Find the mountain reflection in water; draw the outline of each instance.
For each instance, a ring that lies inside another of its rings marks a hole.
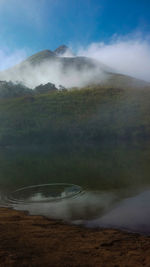
[[[37,147],[17,149],[13,148],[1,149],[0,156],[0,185],[1,205],[8,205],[19,210],[27,210],[32,214],[38,214],[48,216],[52,218],[57,218],[76,223],[82,223],[88,226],[97,227],[96,226],[122,228],[133,231],[150,233],[150,209],[149,205],[150,195],[150,163],[150,147],[148,143],[142,144],[109,144],[73,147],[65,146],[60,147],[52,146],[48,148],[41,148]],[[50,184],[52,183],[65,183],[78,185],[82,188],[84,192],[76,196],[51,202],[36,202],[33,195],[34,203],[9,203],[8,198],[11,193],[19,188],[42,184]]]

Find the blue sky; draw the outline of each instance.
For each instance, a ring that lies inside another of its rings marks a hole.
[[[150,35],[150,0],[68,0],[0,0],[0,46],[5,48],[6,46],[9,51],[17,49],[26,49],[28,55],[29,54],[45,49],[54,49],[61,44],[65,44],[75,46],[81,45],[86,46],[93,42],[103,42],[108,43],[113,36],[126,36],[130,34],[140,34],[144,38]]]
[[[122,73],[144,80],[150,81],[150,0],[60,0],[0,0],[0,70],[6,69],[18,63],[27,57],[37,52],[45,49],[49,49],[53,50],[63,43],[70,46],[78,55],[92,57],[113,68]]]

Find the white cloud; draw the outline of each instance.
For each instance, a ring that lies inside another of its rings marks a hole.
[[[113,38],[111,42],[108,44],[102,43],[104,42],[97,43],[93,43],[88,46],[83,48],[83,47],[79,49],[78,54],[78,55],[87,56],[98,60],[102,62],[112,68],[116,69],[117,72],[125,74],[141,79],[145,80],[150,81],[150,43],[148,39],[147,40],[143,40],[140,38],[136,38],[132,37],[134,38],[119,38],[115,39]]]
[[[143,40],[140,38],[118,38],[112,40],[109,44],[101,43],[93,43],[87,47],[83,48],[83,47],[78,50],[78,55],[90,57],[100,61],[108,66],[112,69],[116,70],[117,72],[125,74],[145,80],[150,81],[150,44],[148,40]],[[43,62],[39,65],[33,66],[29,64],[24,65],[22,69],[16,68],[7,72],[0,73],[0,79],[10,80],[14,81],[22,81],[26,85],[32,88],[42,83],[44,84],[50,82],[55,83],[58,87],[59,83],[68,88],[75,86],[83,86],[88,84],[92,82],[103,82],[108,76],[104,74],[103,70],[109,70],[109,69],[101,64],[100,65],[96,64],[94,69],[88,68],[83,66],[82,71],[78,67],[80,62],[80,58],[77,64],[73,64],[74,60],[72,61],[72,65],[64,69],[63,61],[59,60],[52,60],[48,62]],[[12,53],[5,49],[0,49],[0,71],[13,66],[18,63],[27,57],[27,54],[25,50],[17,50]]]
[[[62,85],[68,88],[76,86],[81,87],[88,84],[92,82],[101,82],[106,79],[106,74],[104,74],[100,67],[96,65],[94,65],[96,66],[91,68],[85,66],[81,68],[78,68],[79,62],[74,64],[72,62],[72,64],[68,66],[61,61],[55,60],[51,59],[53,60],[46,62],[45,61],[40,64],[34,66],[28,62],[24,62],[26,63],[21,66],[21,68],[16,67],[5,72],[5,71],[0,73],[0,80],[12,81],[14,82],[19,81],[31,88],[33,88],[42,83],[43,84],[50,82],[54,83],[57,86]]]

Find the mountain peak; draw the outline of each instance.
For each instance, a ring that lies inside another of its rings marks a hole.
[[[27,61],[32,64],[36,64],[40,63],[45,60],[49,60],[48,59],[56,56],[55,53],[50,50],[46,49],[48,50],[43,50],[29,57],[26,61]]]
[[[62,55],[68,51],[66,50],[70,50],[69,49],[66,45],[62,45],[60,46],[54,50],[55,54],[58,55]]]
[[[71,57],[74,56],[70,48],[65,45],[63,45],[59,46],[56,50],[55,48],[54,53],[58,56],[66,56],[69,57],[67,56]]]

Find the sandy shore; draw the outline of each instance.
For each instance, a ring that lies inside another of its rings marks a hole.
[[[0,208],[0,266],[12,266],[16,267],[31,266],[43,266],[41,267],[49,266],[53,267],[58,266],[64,266],[68,267],[75,266],[109,267],[113,266],[116,267],[120,266],[123,267],[146,266],[146,267],[150,266],[150,237],[143,236],[136,234],[131,234],[115,230],[87,229],[80,227],[65,224],[59,221],[52,220],[38,216],[30,216],[25,213],[4,208]]]

